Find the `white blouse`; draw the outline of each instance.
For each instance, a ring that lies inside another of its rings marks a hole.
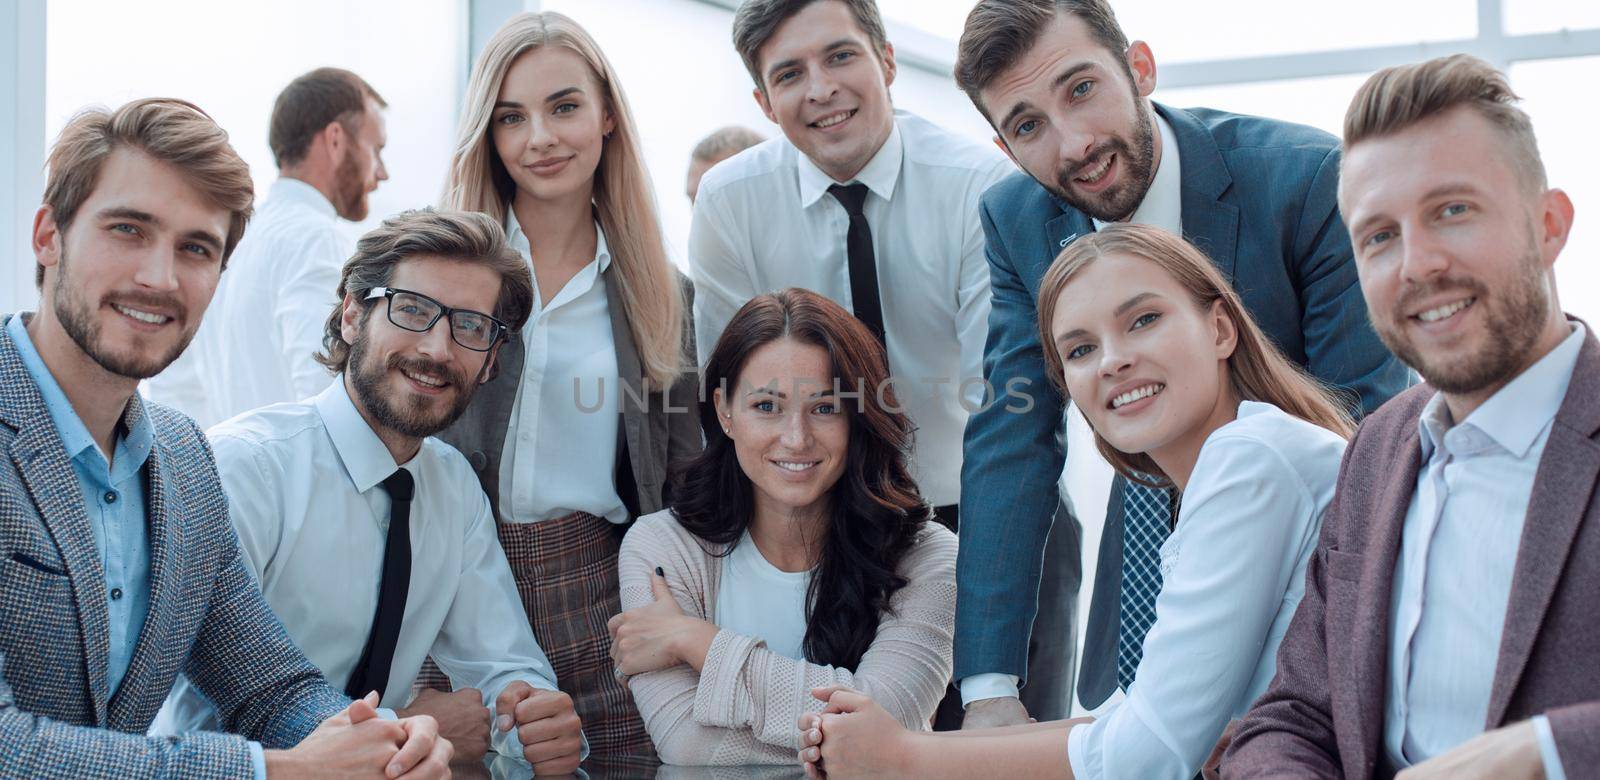
[[[1213,432],[1205,441],[1183,495],[1177,526],[1159,551],[1164,584],[1156,602],[1156,620],[1145,638],[1141,663],[1126,698],[1093,723],[1071,729],[1067,751],[1075,778],[1168,778],[1186,780],[1195,776],[1229,721],[1241,716],[1265,690],[1275,673],[1277,650],[1304,591],[1305,568],[1316,543],[1324,510],[1332,498],[1346,441],[1336,434],[1289,415],[1268,403],[1241,402],[1236,419]]]
[[[769,650],[795,660],[804,660],[803,641],[807,628],[805,602],[812,571],[788,572],[779,569],[765,558],[746,531],[730,553],[721,560],[722,569],[712,622],[720,628],[745,636],[757,637],[764,640]]]
[[[556,519],[580,510],[617,523],[627,522],[627,510],[615,488],[614,475],[620,419],[619,372],[605,283],[602,276],[611,262],[605,236],[597,222],[597,255],[545,305],[534,279],[534,310],[520,333],[525,349],[522,373],[505,438],[500,470],[500,522],[524,523]],[[531,263],[531,246],[513,213],[508,212],[506,222],[509,244]]]

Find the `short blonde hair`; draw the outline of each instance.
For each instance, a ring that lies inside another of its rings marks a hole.
[[[43,198],[60,230],[65,231],[96,187],[102,166],[112,153],[123,146],[131,147],[175,168],[214,205],[232,212],[221,258],[223,266],[241,238],[253,209],[254,187],[247,164],[230,145],[227,133],[196,105],[176,98],[147,98],[130,102],[113,111],[93,107],[77,114],[62,131],[47,158],[47,180]],[[44,267],[38,266],[35,284],[43,286]]]
[[[1345,151],[1363,141],[1399,132],[1415,124],[1460,106],[1469,106],[1500,131],[1517,174],[1532,195],[1544,192],[1548,185],[1531,120],[1515,103],[1520,99],[1511,89],[1505,76],[1488,63],[1470,55],[1458,54],[1379,70],[1358,89],[1345,116],[1343,131]]]

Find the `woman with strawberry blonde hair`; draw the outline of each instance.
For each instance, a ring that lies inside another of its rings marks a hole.
[[[1275,674],[1277,650],[1304,591],[1305,571],[1335,486],[1341,455],[1354,426],[1344,404],[1285,358],[1256,325],[1218,269],[1191,243],[1157,228],[1133,224],[1109,226],[1069,244],[1042,278],[1038,302],[1040,334],[1050,375],[1092,426],[1098,449],[1124,477],[1178,494],[1172,533],[1160,549],[1162,584],[1128,696],[1098,716],[944,735],[906,732],[873,701],[854,691],[834,687],[814,689],[813,696],[828,702],[822,714],[801,718],[801,759],[837,779],[900,773],[917,777],[1033,776],[1188,780],[1201,772],[1232,719],[1241,717]]]

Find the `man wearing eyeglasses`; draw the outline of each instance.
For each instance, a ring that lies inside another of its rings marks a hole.
[[[429,713],[456,747],[456,761],[482,759],[487,750],[530,763],[537,774],[572,772],[586,751],[578,717],[523,615],[511,573],[496,535],[491,507],[464,455],[433,437],[463,414],[477,387],[492,377],[497,349],[529,316],[533,296],[530,272],[494,220],[479,214],[422,210],[397,215],[363,237],[341,273],[342,302],[328,319],[319,361],[339,377],[326,391],[305,401],[260,407],[208,431],[243,551],[270,603],[295,641],[333,685],[361,696],[372,690],[398,715]],[[186,680],[177,686],[156,725],[164,734],[218,728],[208,703]],[[429,654],[451,679],[455,693],[425,691],[412,701],[413,682]]]

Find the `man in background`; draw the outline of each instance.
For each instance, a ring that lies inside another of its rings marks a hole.
[[[714,165],[766,140],[760,133],[745,127],[730,125],[716,130],[699,141],[692,150],[686,185],[686,193],[692,205],[696,199],[702,177]]]
[[[322,346],[322,322],[336,303],[340,269],[354,247],[337,220],[360,221],[368,217],[368,196],[388,175],[380,155],[387,141],[382,97],[358,75],[338,68],[318,68],[295,79],[276,97],[268,139],[281,176],[271,187],[214,298],[211,313],[186,355],[146,385],[146,395],[189,414],[204,428],[248,410],[274,403],[300,400],[321,392],[329,383],[329,376],[312,357]]]

